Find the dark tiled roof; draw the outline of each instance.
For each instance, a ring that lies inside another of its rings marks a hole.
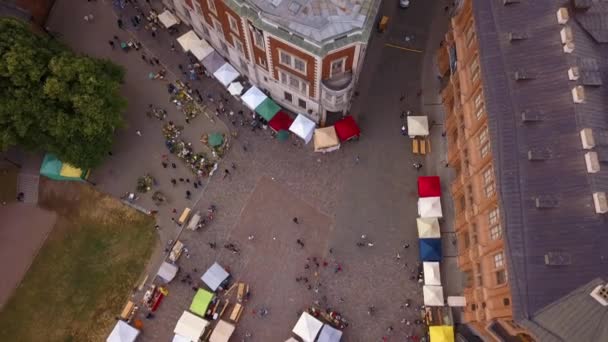
[[[596,277],[608,277],[608,217],[595,213],[592,195],[594,191],[608,191],[608,165],[602,163],[602,170],[594,174],[587,173],[579,132],[583,128],[591,128],[598,136],[608,128],[608,64],[608,44],[598,44],[572,18],[567,24],[572,28],[576,51],[570,55],[563,52],[556,12],[567,1],[541,0],[525,0],[506,6],[499,0],[473,0],[476,29],[480,47],[480,62],[500,201],[503,213],[507,261],[512,292],[514,317],[520,319],[531,317],[534,313]],[[570,89],[582,83],[568,80],[568,67],[580,64],[582,69],[592,69],[589,60],[595,60],[604,86],[585,87],[586,103],[574,105]],[[570,257],[571,264],[566,266],[545,266],[544,255],[551,251]],[[536,209],[535,198],[545,196],[557,199],[558,207],[549,209]],[[548,150],[551,157],[546,160],[528,161],[528,151],[536,149]],[[520,116],[523,111],[542,112],[541,122],[523,123]],[[535,79],[523,82],[514,80],[513,73],[523,68],[536,75]],[[508,41],[508,33],[516,30],[525,31],[529,39],[515,42]]]

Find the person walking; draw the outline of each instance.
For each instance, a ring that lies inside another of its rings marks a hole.
[[[108,42],[112,49],[116,48],[115,47],[115,45],[114,41],[110,40]]]
[[[137,129],[136,134],[141,137],[142,135],[142,133],[139,129],[138,131]]]
[[[121,29],[123,29],[123,23],[122,19],[118,18],[120,19],[117,19],[117,26]]]
[[[176,186],[177,181],[175,180],[177,179],[173,178],[171,180],[171,184],[174,186]]]
[[[229,175],[230,177],[230,171],[227,169],[224,170],[224,175],[223,179],[226,179]]]
[[[291,220],[296,224],[299,224],[299,221],[297,217],[295,217]]]
[[[188,189],[186,192],[186,199],[190,199],[191,197],[191,193]]]

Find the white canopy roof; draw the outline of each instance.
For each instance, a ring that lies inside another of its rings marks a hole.
[[[289,130],[301,138],[306,142],[304,143],[309,143],[313,136],[316,126],[315,122],[311,120],[302,114],[298,114],[296,118],[293,122],[289,128]]]
[[[190,51],[192,47],[197,45],[199,43],[200,39],[193,30],[191,30],[176,39],[180,45],[181,45],[184,51]]]
[[[212,291],[216,291],[223,281],[229,277],[229,273],[224,269],[216,262],[202,275],[201,279]]]
[[[284,342],[299,342],[298,340],[292,337],[291,337]]]
[[[172,281],[175,277],[178,271],[178,267],[177,266],[172,264],[165,261],[160,267],[158,273],[156,274],[166,282],[168,282]]]
[[[175,334],[172,340],[172,342],[191,342],[190,339],[189,339],[178,334]]]
[[[317,342],[340,342],[342,335],[342,331],[338,330],[327,324],[324,324],[322,329],[317,340]]]
[[[170,11],[166,10],[159,15],[158,16],[158,20],[162,23],[165,28],[169,28],[179,23],[176,17]]]
[[[223,320],[219,320],[210,337],[209,342],[228,342],[235,329],[234,325]]]
[[[174,331],[175,334],[185,338],[189,341],[194,342],[198,342],[209,322],[185,310],[182,315],[178,321]]]
[[[230,64],[229,63],[225,63],[213,74],[216,79],[226,87],[232,82],[240,75],[236,69]]]
[[[463,296],[448,296],[447,299],[448,306],[453,307],[465,307],[466,305],[466,298]]]
[[[118,320],[115,326],[110,334],[105,341],[110,342],[131,342],[135,341],[140,332],[139,330],[131,326],[122,320]]]
[[[418,203],[418,213],[420,217],[425,218],[442,218],[442,209],[440,199],[440,197],[427,197],[425,198],[419,198]]]
[[[426,116],[407,116],[408,136],[428,136],[429,132],[428,117]]]
[[[306,312],[303,312],[295,326],[292,331],[292,332],[301,337],[304,342],[314,342],[316,337],[323,325],[323,323],[312,316]]]
[[[186,33],[177,39],[178,43],[182,46],[183,50],[187,52],[189,51],[200,61],[215,51],[206,41],[199,38],[193,30],[191,30]]]
[[[439,223],[437,218],[417,218],[417,224],[418,234],[419,238],[441,238],[440,232],[440,228]]]
[[[267,97],[260,89],[255,86],[250,87],[241,98],[244,103],[246,104],[249,109],[254,110],[264,101]]]
[[[228,90],[232,96],[239,96],[241,95],[244,88],[242,84],[239,82],[233,82],[228,86]]]
[[[439,262],[423,262],[423,266],[424,280],[425,285],[441,285],[440,265]]]
[[[423,291],[424,305],[429,306],[444,306],[443,287],[441,286],[425,285],[423,287]]]

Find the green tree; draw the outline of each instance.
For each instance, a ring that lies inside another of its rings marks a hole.
[[[11,19],[0,19],[0,149],[4,150],[16,144],[32,150],[48,151],[57,155],[61,160],[82,168],[90,168],[99,165],[111,147],[114,133],[123,123],[122,114],[126,107],[126,100],[119,95],[119,88],[124,76],[124,69],[106,60],[101,60],[75,54],[51,38],[34,32],[24,23]]]

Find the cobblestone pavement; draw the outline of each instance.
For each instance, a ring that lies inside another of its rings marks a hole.
[[[101,190],[117,195],[133,189],[137,177],[149,171],[158,179],[160,188],[169,195],[172,203],[159,209],[160,238],[163,245],[178,234],[178,228],[171,224],[172,210],[190,206],[203,211],[212,203],[219,208],[213,222],[200,232],[184,231],[180,237],[189,249],[190,257],[179,260],[182,271],[191,273],[195,279],[216,260],[230,269],[234,277],[252,284],[252,298],[235,334],[234,341],[240,341],[248,330],[254,335],[247,341],[284,341],[297,319],[296,313],[318,300],[343,313],[351,325],[345,330],[344,341],[380,341],[384,335],[391,341],[403,341],[408,333],[421,334],[421,329],[401,323],[402,319],[413,320],[418,318],[413,310],[400,308],[406,299],[412,299],[415,306],[422,304],[421,288],[409,278],[417,260],[415,223],[416,211],[416,177],[426,173],[427,166],[416,172],[409,139],[400,135],[400,112],[408,108],[418,113],[422,100],[416,94],[421,87],[422,61],[435,55],[387,47],[385,43],[403,45],[405,34],[414,36],[408,47],[425,50],[431,16],[440,12],[441,2],[417,1],[407,10],[400,10],[396,1],[384,1],[379,14],[391,16],[390,28],[381,35],[375,34],[370,43],[352,112],[360,124],[363,133],[360,142],[346,142],[339,151],[325,155],[313,153],[310,145],[305,146],[293,136],[286,143],[273,140],[267,131],[228,126],[239,132],[219,171],[201,190],[180,183],[175,189],[169,182],[170,178],[190,177],[183,167],[163,169],[159,162],[165,151],[159,122],[147,119],[144,114],[149,102],[170,109],[170,118],[179,123],[181,118],[169,103],[165,83],[146,79],[148,72],[155,70],[141,60],[141,53],[158,58],[175,75],[179,75],[178,64],[187,64],[184,54],[170,51],[169,44],[176,39],[161,31],[155,39],[146,31],[120,30],[116,27],[116,14],[109,1],[81,2],[58,0],[49,21],[50,30],[60,33],[60,39],[75,49],[94,56],[109,58],[127,68],[127,75],[123,93],[129,98],[128,126],[118,133],[113,155],[92,175]],[[169,341],[180,313],[188,308],[194,293],[190,286],[178,280],[169,285],[170,295],[162,304],[153,321],[146,320],[142,340],[147,341]],[[308,256],[328,259],[331,265],[320,274],[322,285],[317,293],[296,283],[294,278],[304,272],[304,264]],[[202,131],[226,131],[227,127],[218,120],[213,123],[203,117],[189,124],[186,133],[196,145]],[[123,39],[132,34],[146,47],[144,51],[126,53],[111,49],[108,42],[115,34]],[[220,248],[211,250],[207,243],[216,242],[220,247],[227,241],[235,242],[244,249],[238,257]],[[194,84],[203,93],[218,93],[220,85],[208,78]],[[271,315],[262,319],[250,314],[250,310],[268,305]],[[295,242],[299,233],[289,233],[291,229],[299,229],[306,246],[301,251]],[[154,272],[164,254],[161,249],[149,264]],[[363,234],[374,247],[356,247]],[[299,216],[303,227],[293,227],[290,216]],[[194,194],[191,202],[183,197],[187,188]],[[94,22],[88,23],[81,19],[88,14],[94,14]],[[141,198],[140,205],[151,207],[150,198]],[[332,266],[339,262],[343,271],[334,274]],[[223,169],[230,169],[231,176],[222,180]],[[374,316],[368,316],[367,307],[377,307]],[[233,102],[230,107],[237,111],[241,108]],[[270,230],[277,233],[271,242]],[[256,237],[251,242],[246,237],[252,234]]]

